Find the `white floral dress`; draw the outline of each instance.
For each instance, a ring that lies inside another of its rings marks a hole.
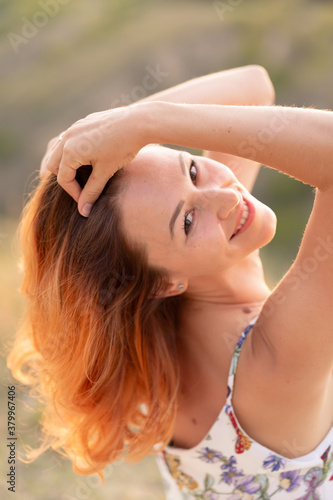
[[[333,427],[314,451],[295,459],[290,459],[280,455],[251,439],[241,427],[236,417],[232,404],[233,385],[239,356],[244,340],[257,319],[258,315],[249,324],[243,332],[237,344],[231,364],[228,381],[228,394],[226,402],[214,424],[205,438],[196,446],[190,449],[184,449],[168,446],[156,457],[165,486],[167,500],[199,499],[206,500],[333,500]]]

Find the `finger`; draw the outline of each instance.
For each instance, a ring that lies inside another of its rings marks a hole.
[[[49,156],[49,152],[46,152],[43,158],[42,159],[40,168],[39,175],[41,178],[48,172],[48,170],[46,166],[46,162]]]
[[[59,136],[56,137],[51,139],[48,143],[46,151],[41,161],[40,172],[39,171],[40,177],[43,177],[48,171],[46,164],[48,159],[49,158],[52,151],[55,146],[59,141]]]
[[[55,137],[53,138],[48,142],[47,151],[48,152],[52,151],[52,150],[54,147],[58,142],[60,140],[59,137]]]
[[[48,156],[45,160],[45,165],[46,169],[52,172],[57,175],[62,157],[63,155],[63,149],[64,145],[63,140],[57,140],[55,143],[54,148],[50,151]]]
[[[88,217],[90,213],[92,206],[102,192],[104,188],[110,177],[110,175],[101,171],[98,171],[98,166],[94,166],[93,170],[88,179],[80,195],[78,203],[78,209],[81,215]]]
[[[82,190],[79,184],[75,179],[76,171],[81,165],[86,164],[82,161],[74,157],[71,149],[67,142],[63,149],[62,155],[57,176],[57,180],[63,189],[78,202],[80,195]]]

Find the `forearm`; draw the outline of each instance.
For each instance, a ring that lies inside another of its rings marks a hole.
[[[270,105],[274,103],[275,93],[273,85],[266,70],[260,65],[248,65],[243,67],[234,68],[195,78],[143,99],[138,102],[160,101],[177,103],[194,104],[245,105]],[[206,150],[203,155],[221,162],[228,166],[247,189],[251,191],[259,172],[260,163],[220,152]]]
[[[275,93],[274,88],[266,70],[262,67],[257,65],[249,65],[244,67],[234,68],[218,72],[195,78],[163,91],[154,94],[137,102],[161,101],[175,103],[198,104],[243,105],[268,105],[273,104],[275,97]]]
[[[264,106],[226,106],[191,104],[178,104],[161,102],[134,104],[144,124],[143,139],[145,143],[154,142],[221,152],[254,160],[280,171],[313,186],[324,189],[333,183],[333,141],[333,112],[310,109]]]

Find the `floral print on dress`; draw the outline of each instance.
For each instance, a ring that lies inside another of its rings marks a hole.
[[[214,450],[212,450],[207,447],[202,450],[204,451],[199,452],[199,458],[203,460],[208,463],[214,463],[220,460],[222,456],[222,454],[221,453]]]
[[[182,490],[183,487],[186,487],[191,490],[197,488],[198,484],[195,479],[194,479],[189,475],[185,473],[181,470],[179,468],[181,464],[181,460],[178,456],[170,454],[164,451],[163,452],[165,462],[168,468],[170,473],[177,483],[179,489]]]
[[[319,495],[316,491],[317,487],[322,483],[323,479],[323,470],[320,468],[312,468],[314,469],[310,469],[304,477],[304,481],[308,484],[308,488],[306,494],[298,499],[296,500],[321,500],[320,496]]]
[[[236,453],[242,453],[246,450],[249,450],[251,446],[252,441],[241,431],[238,425],[230,405],[226,405],[225,413],[228,415],[233,426],[237,434],[236,444],[235,445],[235,449]]]
[[[243,343],[247,335],[252,327],[252,325],[248,325],[246,329],[245,329],[237,343],[234,353],[231,363],[231,365],[229,375],[233,375],[237,372],[236,371],[238,360],[241,350]]]
[[[283,458],[277,455],[273,454],[270,454],[266,460],[264,460],[263,465],[264,468],[268,468],[272,471],[276,471],[280,469],[282,467],[284,467],[286,460]]]
[[[239,471],[236,467],[228,467],[226,471],[222,472],[221,476],[221,480],[222,480],[227,484],[232,484],[235,480],[236,478],[243,477],[244,475],[243,471]]]
[[[266,474],[248,475],[239,467],[235,456],[226,457],[218,450],[205,447],[197,451],[199,460],[213,466],[220,462],[220,469],[219,482],[213,474],[206,473],[204,479],[202,487],[199,487],[199,481],[182,471],[181,457],[163,452],[166,463],[172,476],[176,480],[179,489],[183,491],[187,490],[185,498],[190,498],[200,500],[218,500],[222,499],[229,500],[262,500],[279,499],[278,493],[284,494],[283,498],[288,499],[288,494],[297,491],[302,485],[306,487],[305,493],[296,500],[323,500],[318,489],[328,477],[333,459],[333,453],[328,454],[330,447],[325,451],[323,462],[323,467],[312,467],[302,475],[301,470],[282,471],[287,460],[271,452],[263,462],[263,467],[271,471]]]
[[[279,485],[281,489],[283,489],[288,492],[292,491],[299,487],[300,485],[301,479],[302,479],[297,470],[293,470],[295,471],[290,471],[284,472],[280,474],[280,481]]]
[[[248,499],[252,498],[252,495],[260,490],[261,486],[259,482],[256,482],[254,476],[247,476],[244,478],[236,478],[234,482],[235,487],[234,492],[232,496],[228,497],[228,500],[238,500],[243,498]]]

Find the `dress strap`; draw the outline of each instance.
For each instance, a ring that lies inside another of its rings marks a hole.
[[[248,325],[244,330],[241,335],[237,343],[233,356],[230,367],[228,381],[228,394],[227,398],[230,399],[232,395],[233,388],[234,382],[234,378],[236,371],[240,353],[243,343],[251,329],[253,327],[259,316],[259,315],[250,321]]]

